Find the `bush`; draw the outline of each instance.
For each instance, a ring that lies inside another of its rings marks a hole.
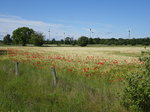
[[[143,52],[142,54],[144,55],[140,58],[141,59],[139,60],[144,62],[143,66],[144,64],[144,69],[141,69],[144,71],[141,73],[142,74],[138,73],[127,75],[126,79],[127,83],[127,84],[124,90],[123,98],[123,102],[124,106],[133,111],[138,112],[150,112],[150,107],[149,109],[150,103],[150,52]]]

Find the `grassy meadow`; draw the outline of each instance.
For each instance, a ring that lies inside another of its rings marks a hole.
[[[144,47],[22,47],[0,47],[0,50],[7,50],[7,54],[1,54],[0,57],[0,112],[65,112],[131,112],[122,105],[121,101],[123,89],[126,84],[124,79],[126,75],[138,72],[139,74],[141,71],[141,67],[143,63],[138,60],[139,56],[141,55],[141,51],[145,51]],[[53,85],[53,79],[51,69],[51,67],[55,67],[57,75],[57,86],[56,89]],[[19,74],[18,77],[15,73],[15,66],[16,62],[19,62]],[[145,48],[150,50],[150,47]]]

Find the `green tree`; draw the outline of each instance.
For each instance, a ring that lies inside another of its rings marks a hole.
[[[77,44],[77,40],[73,39],[72,41],[72,45],[75,46]]]
[[[8,45],[12,43],[12,40],[9,34],[8,34],[4,37],[3,42],[3,43]]]
[[[73,38],[69,37],[66,37],[65,40],[65,44],[72,44],[73,42]]]
[[[64,44],[64,40],[62,38],[60,41],[60,44]]]
[[[56,44],[57,42],[54,37],[51,42],[51,44]]]
[[[30,43],[34,44],[36,46],[42,46],[44,43],[44,35],[42,33],[38,32],[34,32],[34,34],[32,34],[30,41]]]
[[[88,38],[88,44],[94,44],[93,38]]]
[[[78,40],[78,45],[81,46],[87,46],[88,42],[88,37],[84,36],[81,36]]]
[[[100,38],[94,38],[93,40],[94,44],[99,44]]]
[[[23,27],[19,28],[13,31],[13,33],[12,37],[15,44],[22,44],[24,46],[28,43],[29,43],[30,38],[31,40],[31,35],[34,34],[34,30],[27,27]]]

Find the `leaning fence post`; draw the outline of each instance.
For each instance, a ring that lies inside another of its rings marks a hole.
[[[57,83],[56,72],[55,67],[51,67],[51,70],[53,78],[53,84],[56,89]]]
[[[19,62],[16,62],[15,69],[16,75],[19,75]]]

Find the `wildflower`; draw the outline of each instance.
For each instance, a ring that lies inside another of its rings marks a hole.
[[[89,66],[87,69],[88,70],[90,70]]]
[[[113,63],[114,64],[118,64],[118,60],[114,60]]]
[[[71,69],[67,69],[71,72],[74,70]]]
[[[104,65],[106,63],[102,62],[99,62],[95,64],[99,64]]]
[[[94,67],[94,70],[97,70],[97,67]]]
[[[87,72],[87,70],[88,69],[84,68],[84,72]]]

